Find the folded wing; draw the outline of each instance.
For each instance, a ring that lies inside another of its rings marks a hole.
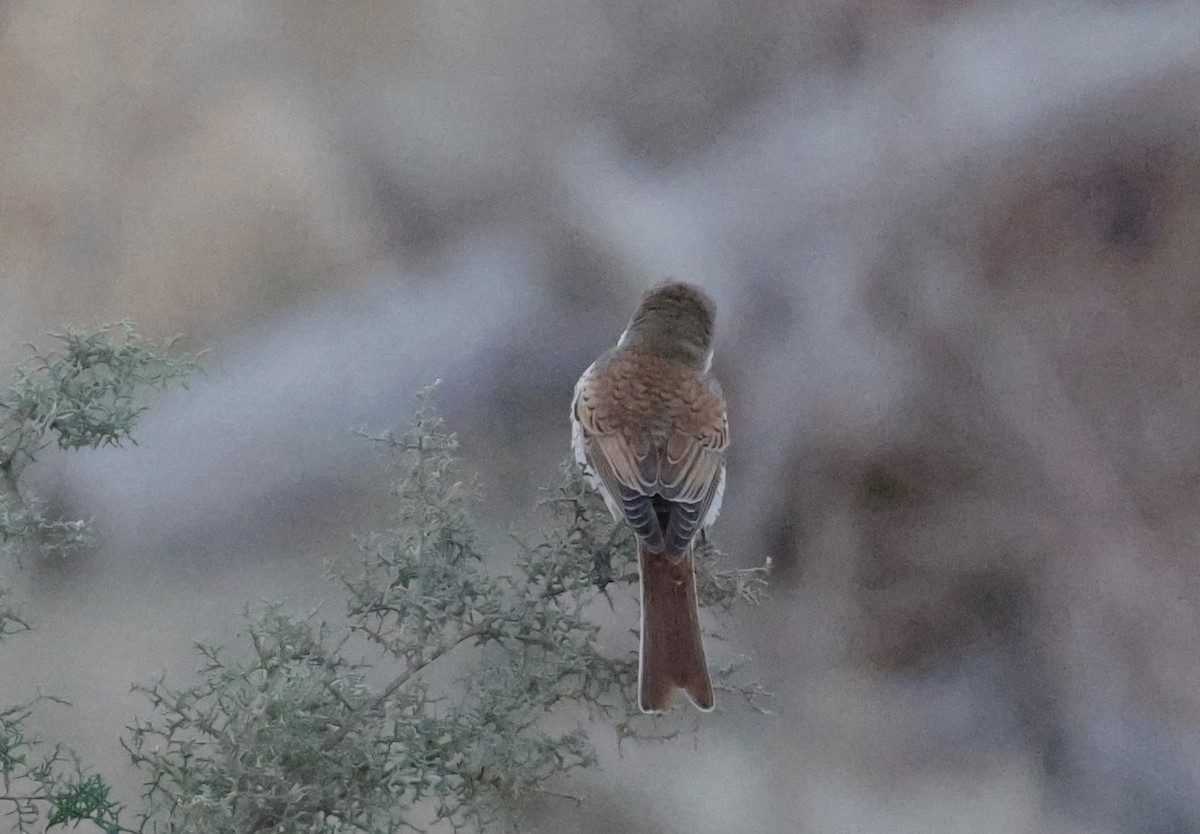
[[[608,493],[610,511],[625,519],[650,552],[664,552],[670,557],[680,556],[708,519],[723,489],[724,455],[728,442],[728,425],[719,389],[700,403],[685,404],[666,437],[656,438],[645,432],[636,432],[599,411],[589,388],[596,383],[590,369],[577,385],[573,411],[577,431],[573,437],[577,459],[589,467]]]

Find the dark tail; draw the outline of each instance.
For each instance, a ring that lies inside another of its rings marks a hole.
[[[639,678],[639,705],[643,712],[663,712],[671,705],[676,687],[683,689],[691,701],[702,711],[710,711],[714,705],[713,689],[707,668],[699,621],[692,551],[690,546],[681,559],[674,563],[661,553],[646,552],[639,541],[639,559],[642,599],[641,636]]]

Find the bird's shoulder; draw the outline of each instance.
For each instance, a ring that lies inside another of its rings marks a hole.
[[[710,373],[646,351],[617,347],[604,353],[584,372],[576,386],[573,411],[577,417],[595,431],[617,431],[623,433],[661,433],[708,434],[725,422],[725,399],[719,383]]]

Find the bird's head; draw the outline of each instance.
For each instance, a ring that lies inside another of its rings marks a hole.
[[[619,345],[636,345],[668,358],[699,365],[706,371],[711,364],[716,307],[711,298],[699,288],[683,282],[665,281],[654,286],[646,293],[621,338]]]

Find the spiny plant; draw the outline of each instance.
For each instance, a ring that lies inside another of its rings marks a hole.
[[[77,549],[90,539],[86,521],[56,519],[47,515],[44,502],[21,486],[20,475],[51,444],[70,451],[128,442],[142,412],[144,391],[163,388],[194,370],[195,358],[176,354],[173,341],[158,343],[141,337],[127,321],[88,331],[69,329],[55,336],[59,348],[45,353],[34,350],[31,362],[17,369],[13,383],[0,391],[0,555],[12,556],[33,550],[57,554]],[[121,832],[118,804],[109,797],[108,787],[98,775],[88,772],[74,754],[59,745],[44,745],[27,731],[27,721],[38,706],[58,699],[44,696],[31,702],[0,708],[0,807],[13,830],[21,833],[88,821],[103,832]],[[9,590],[0,586],[0,641],[29,627],[28,621],[9,600]]]
[[[523,799],[542,793],[560,794],[569,772],[596,763],[587,725],[598,720],[617,725],[624,736],[660,737],[678,732],[671,720],[642,717],[635,705],[636,659],[631,652],[615,658],[602,651],[590,607],[603,600],[608,587],[637,583],[631,540],[572,471],[542,506],[545,523],[532,537],[518,539],[519,556],[509,572],[495,575],[486,566],[469,510],[479,497],[478,483],[457,464],[457,442],[424,395],[409,431],[373,438],[391,455],[395,474],[395,519],[389,531],[362,539],[355,557],[332,565],[330,574],[347,595],[347,616],[336,624],[287,614],[275,604],[249,618],[249,649],[240,659],[203,645],[200,684],[173,690],[161,680],[142,689],[154,705],[155,718],[134,725],[125,743],[134,763],[146,773],[145,807],[137,830],[177,834],[244,834],[248,832],[367,834],[436,828],[475,830],[514,827]],[[711,544],[699,548],[704,603],[710,606],[759,601],[766,582],[766,569],[718,571]],[[732,685],[734,670],[721,672],[726,687],[758,706],[762,691],[753,684]]]
[[[517,539],[518,556],[505,574],[488,570],[471,515],[480,487],[456,460],[458,445],[424,393],[410,429],[373,438],[392,459],[396,513],[388,530],[362,538],[354,556],[331,561],[330,576],[347,598],[344,616],[294,616],[277,603],[247,615],[246,645],[224,649],[200,644],[199,683],[179,690],[160,680],[141,687],[154,712],[131,726],[122,744],[145,779],[141,808],[125,808],[112,799],[107,784],[66,749],[41,743],[24,729],[37,702],[0,709],[0,804],[18,833],[86,823],[109,834],[247,834],[251,832],[365,834],[434,828],[484,831],[516,826],[523,800],[539,794],[561,795],[569,773],[597,762],[587,729],[598,720],[617,727],[623,738],[669,738],[679,733],[678,720],[642,717],[633,700],[637,665],[632,650],[614,658],[602,650],[594,610],[616,589],[637,583],[631,539],[572,470],[542,504],[538,532]],[[86,523],[51,519],[17,479],[50,443],[69,449],[120,444],[130,438],[141,410],[139,391],[164,386],[190,371],[195,361],[141,338],[128,324],[87,333],[66,331],[62,350],[40,355],[0,397],[0,533],[8,550],[66,550],[86,542]],[[714,547],[703,542],[698,551],[702,603],[719,609],[761,598],[767,569],[718,571]],[[725,669],[717,677],[757,708],[763,693],[754,683],[735,685],[736,669]],[[16,611],[0,611],[0,637],[29,627]]]
[[[139,335],[130,322],[121,322],[90,330],[69,329],[52,337],[61,344],[59,349],[43,353],[35,349],[30,364],[17,368],[14,382],[0,392],[0,543],[17,548],[37,547],[51,553],[76,549],[89,541],[87,522],[58,520],[47,517],[42,502],[19,489],[20,474],[51,444],[67,450],[119,445],[132,439],[132,432],[145,408],[144,392],[165,387],[192,372],[196,366],[195,357],[171,355],[176,340],[156,343]]]

